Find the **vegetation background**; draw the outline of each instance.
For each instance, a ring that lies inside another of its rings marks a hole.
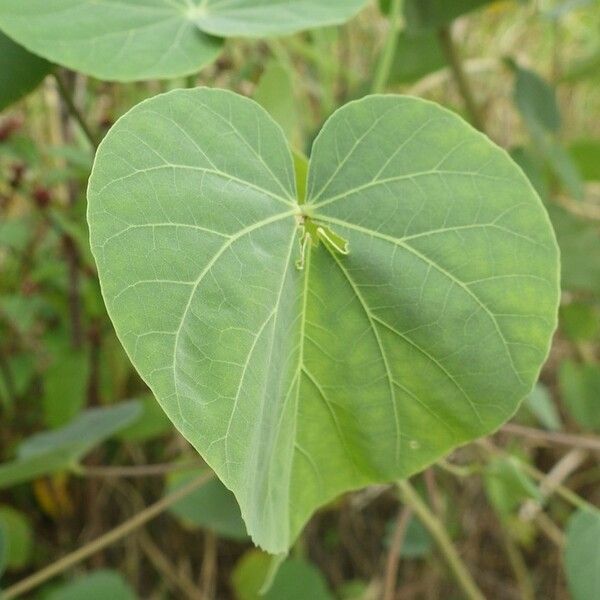
[[[270,568],[270,559],[249,543],[234,498],[206,469],[194,451],[174,430],[132,368],[118,342],[104,308],[87,240],[85,191],[96,143],[117,119],[139,101],[169,89],[199,85],[227,88],[256,99],[278,120],[295,147],[309,154],[311,143],[326,118],[338,107],[373,90],[409,94],[433,100],[459,113],[508,150],[527,173],[549,209],[562,252],[563,290],[559,331],[538,385],[511,423],[491,438],[466,446],[414,479],[434,521],[400,501],[394,488],[384,485],[348,495],[317,513],[263,597],[273,600],[459,598],[466,596],[447,565],[450,542],[488,599],[600,599],[600,516],[593,507],[600,504],[600,46],[600,2],[593,0],[468,1],[437,3],[442,19],[422,27],[385,16],[391,2],[373,3],[348,24],[269,41],[229,40],[219,60],[186,80],[121,84],[101,82],[57,67],[24,100],[13,97],[2,71],[10,46],[0,33],[0,272],[0,518],[0,587],[11,597],[62,599],[199,598],[256,599]],[[33,87],[49,68],[31,57],[20,59]],[[177,503],[171,494],[205,471],[206,483]]]

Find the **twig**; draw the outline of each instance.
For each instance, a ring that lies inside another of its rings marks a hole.
[[[89,466],[81,465],[76,467],[74,471],[79,476],[91,478],[97,477],[106,478],[137,477],[160,476],[172,472],[190,470],[195,468],[199,468],[205,465],[204,461],[196,460],[198,461],[180,462],[173,462],[149,465],[121,466],[108,467],[102,466]]]
[[[217,557],[217,542],[216,535],[210,531],[206,531],[204,535],[204,550],[200,578],[200,582],[203,595],[207,598],[215,598],[215,593],[214,587],[218,570]]]
[[[535,591],[524,559],[522,553],[512,537],[509,531],[504,524],[500,524],[500,533],[502,537],[508,558],[516,580],[520,593],[520,600],[535,600]]]
[[[97,151],[98,146],[98,142],[95,137],[85,119],[75,104],[71,94],[58,72],[55,71],[53,74],[61,97],[68,109],[69,113],[79,125],[81,129],[91,146]]]
[[[552,520],[546,513],[540,512],[534,519],[535,523],[545,536],[561,550],[565,544],[565,536],[563,532]]]
[[[72,237],[65,233],[63,239],[63,243],[68,271],[68,296],[69,316],[71,324],[71,339],[72,345],[75,350],[80,350],[84,344],[84,331],[82,319],[82,311],[80,291],[80,259],[77,247]]]
[[[412,509],[405,505],[400,511],[397,520],[390,548],[387,559],[384,585],[383,600],[394,600],[395,596],[397,581],[400,556],[401,551],[409,521],[413,513]]]
[[[485,600],[485,597],[476,584],[459,555],[440,520],[436,517],[409,482],[405,480],[397,483],[403,500],[413,511],[435,540],[457,582],[468,599],[473,600]]]
[[[372,93],[376,94],[384,91],[389,78],[398,40],[400,13],[402,0],[392,0],[389,15],[389,28],[383,49],[377,66],[372,85]]]
[[[463,68],[462,61],[459,51],[454,42],[450,26],[446,25],[439,28],[438,35],[446,60],[450,67],[458,89],[463,99],[473,125],[479,130],[484,131],[484,125],[482,116],[476,101],[467,76]]]
[[[573,449],[559,460],[540,483],[539,488],[540,493],[543,500],[550,496],[587,458],[587,454],[583,451],[579,449]],[[531,521],[542,509],[541,501],[538,501],[531,498],[522,505],[518,516],[525,521]]]
[[[186,485],[169,495],[164,497],[112,530],[37,572],[5,590],[2,596],[2,600],[10,600],[28,592],[52,578],[121,539],[158,516],[167,509],[202,486],[215,475],[211,472],[203,474]]]
[[[146,532],[141,532],[139,538],[141,549],[160,574],[164,577],[166,581],[171,583],[171,586],[177,588],[184,596],[190,600],[204,600],[205,596],[194,584],[192,580],[184,574],[176,571],[173,565]]]
[[[546,431],[510,423],[503,426],[501,430],[503,432],[528,438],[542,442],[568,446],[576,448],[598,451],[600,451],[600,438],[596,437],[575,435],[566,433]]]
[[[6,356],[5,356],[2,348],[0,348],[0,373],[3,377],[8,398],[8,404],[11,409],[17,404],[17,395],[15,383],[10,364]]]

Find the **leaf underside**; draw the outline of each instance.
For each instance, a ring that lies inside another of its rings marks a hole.
[[[254,102],[223,90],[178,90],[141,103],[114,125],[98,152],[88,191],[91,241],[108,310],[125,349],[171,419],[236,496],[253,541],[272,553],[286,551],[314,510],[346,490],[412,475],[460,444],[492,431],[510,417],[536,380],[555,326],[558,300],[558,251],[546,213],[525,177],[505,153],[455,115],[429,102],[401,96],[372,96],[345,106],[333,115],[315,141],[310,162],[306,204],[297,204],[292,156],[279,126]],[[302,270],[296,267],[301,251],[299,222],[309,220],[349,242],[349,255],[338,253],[330,243],[308,244]]]
[[[222,37],[240,36],[253,37],[290,34],[305,29],[343,23],[354,15],[365,4],[364,0],[253,0],[111,0],[3,0],[0,4],[0,29],[31,51],[51,61],[102,79],[122,81],[178,77],[194,73],[217,57],[223,46]]]

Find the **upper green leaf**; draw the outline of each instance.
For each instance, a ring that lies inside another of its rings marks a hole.
[[[15,102],[33,90],[51,70],[52,65],[46,61],[30,53],[0,32],[0,111]]]
[[[3,0],[0,4],[0,29],[31,51],[54,62],[102,79],[125,81],[156,78],[170,78],[194,73],[217,57],[222,47],[222,40],[216,37],[279,35],[289,34],[303,29],[340,23],[350,18],[365,4],[365,0],[221,0],[51,0]]]
[[[187,0],[187,4],[195,4],[199,5],[191,12],[196,14],[196,23],[201,30],[214,35],[224,37],[236,36],[255,37],[290,34],[309,28],[340,24],[352,17],[365,5],[366,0],[287,0],[205,0]]]
[[[99,148],[88,192],[91,241],[109,314],[131,359],[173,421],[237,497],[249,532],[257,543],[274,554],[287,550],[314,509],[348,489],[411,475],[456,446],[495,429],[510,416],[535,382],[555,327],[558,298],[558,252],[547,215],[527,179],[505,153],[455,115],[427,101],[397,96],[375,96],[347,105],[332,116],[316,140],[310,161],[306,203],[296,202],[293,159],[280,129],[258,104],[226,91],[198,89],[172,92],[141,103],[116,124]]]

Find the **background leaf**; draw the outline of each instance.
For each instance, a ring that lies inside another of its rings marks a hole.
[[[63,344],[63,346],[55,349],[56,355],[61,356],[46,370],[45,379],[43,405],[46,423],[51,428],[59,427],[75,418],[85,405],[89,373],[89,357],[85,351],[71,349],[68,344]]]
[[[72,581],[61,586],[55,589],[50,593],[44,596],[44,600],[81,600],[85,598],[87,600],[136,600],[136,596],[133,591],[118,572],[106,570],[99,570],[87,575],[78,577]]]
[[[31,525],[26,514],[16,510],[9,506],[0,506],[0,530],[4,531],[6,543],[5,554],[5,564],[8,569],[21,569],[28,565],[32,552],[33,542]]]
[[[271,565],[272,557],[259,551],[248,551],[237,564],[232,574],[232,582],[237,600],[305,600],[309,598],[313,600],[333,600],[334,596],[328,590],[324,577],[314,566],[302,560],[294,559],[288,559],[281,565],[269,590],[265,594],[260,593]]]
[[[559,384],[563,402],[578,424],[585,429],[600,431],[600,411],[598,411],[598,401],[600,397],[600,366],[593,364],[579,364],[570,360],[562,362],[559,371]]]
[[[118,2],[107,0],[63,0],[58,4],[40,0],[3,0],[0,10],[0,29],[34,53],[59,64],[101,79],[120,81],[178,77],[195,73],[218,56],[222,48],[222,40],[212,37],[284,35],[312,27],[339,24],[350,18],[364,5],[366,0],[297,0],[291,3],[287,0],[194,0],[122,0]]]
[[[293,78],[291,72],[277,61],[271,60],[266,66],[254,94],[254,100],[260,104],[282,128],[292,146],[299,147],[300,139],[298,128],[299,116],[294,95]]]
[[[17,458],[12,462],[0,465],[0,489],[28,481],[41,476],[70,468],[86,453],[95,446],[133,422],[141,413],[141,406],[133,401],[111,407],[90,409],[84,412],[68,425],[56,430],[39,433],[22,442],[17,449]]]
[[[237,36],[256,37],[291,34],[309,28],[340,24],[351,18],[366,4],[368,0],[329,0],[325,3],[321,0],[255,0],[230,0],[226,3],[216,0],[206,0],[205,6],[201,7],[195,20],[201,30],[214,35],[225,37]]]
[[[527,412],[535,417],[536,421],[543,427],[551,431],[559,431],[562,427],[560,416],[554,404],[550,393],[547,387],[538,382],[530,394],[525,398],[521,412]]]
[[[199,489],[171,507],[169,511],[186,527],[190,529],[202,528],[210,530],[223,537],[238,540],[246,540],[248,536],[237,502],[233,494],[217,479],[212,479],[206,483]],[[173,473],[168,480],[167,493],[171,493],[199,476],[201,471]]]
[[[46,61],[30,53],[0,32],[0,111],[25,96],[41,83],[44,78],[52,69],[52,65]]]
[[[395,52],[390,74],[390,83],[410,83],[434,71],[444,68],[447,65],[439,42],[437,33],[431,31],[417,32],[404,30],[399,33]]]
[[[62,0],[58,3],[41,0],[3,0],[0,6],[0,29],[34,53],[56,63],[101,79],[121,81],[182,76],[196,72],[217,57],[221,50],[222,42],[215,38],[202,34],[185,11],[185,5],[163,0],[125,0],[118,2],[87,0]]]
[[[512,66],[515,72],[515,82],[514,95],[515,103],[528,126],[534,129],[540,127],[551,132],[557,132],[561,124],[561,118],[555,91],[541,76],[531,70],[523,68],[512,62]]]
[[[404,0],[404,13],[408,29],[418,30],[427,29],[435,29],[450,22],[458,17],[481,7],[493,1],[494,0],[452,0],[452,3],[445,0]]]
[[[600,594],[600,572],[597,567],[597,561],[600,554],[600,513],[594,509],[587,510],[583,509],[577,511],[569,520],[566,532],[566,544],[564,556],[567,579],[573,600],[596,600]]]

